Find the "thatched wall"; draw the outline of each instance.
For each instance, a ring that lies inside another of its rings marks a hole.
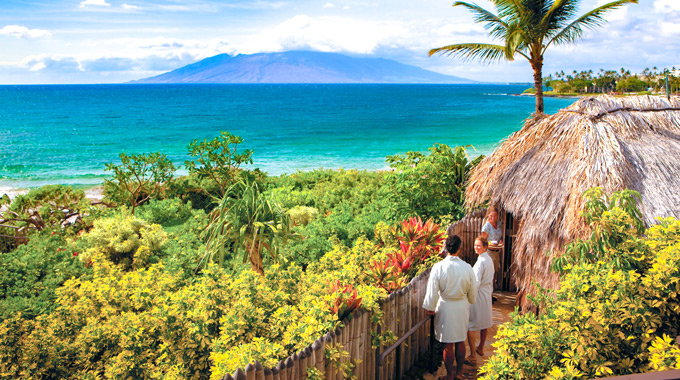
[[[626,188],[637,190],[642,196],[642,215],[647,226],[653,224],[656,217],[674,216],[680,217],[680,109],[680,99],[645,96],[618,98],[607,96],[581,98],[569,107],[554,114],[527,121],[522,129],[512,134],[472,172],[466,195],[467,207],[475,207],[489,200],[522,220],[514,249],[514,268],[520,289],[529,290],[532,278],[545,286],[556,287],[558,279],[548,271],[551,257],[545,255],[550,250],[557,255],[564,244],[574,238],[586,236],[589,232],[580,215],[583,205],[582,193],[589,188],[601,186],[607,194]]]

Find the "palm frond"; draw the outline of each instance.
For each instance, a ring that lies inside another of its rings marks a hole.
[[[600,26],[606,22],[603,16],[607,13],[628,4],[637,4],[639,0],[618,0],[606,4],[594,9],[578,18],[562,29],[559,33],[555,34],[545,46],[544,51],[550,44],[554,44],[558,45],[572,43],[579,39],[583,36],[585,29],[594,29]]]
[[[501,38],[503,37],[508,26],[500,17],[475,4],[457,1],[452,6],[461,6],[467,9],[473,13],[475,22],[484,23],[484,26],[492,37]]]
[[[477,59],[489,62],[501,61],[509,58],[506,58],[506,46],[478,43],[465,43],[461,44],[455,44],[429,50],[429,56],[436,54],[446,55],[447,56],[456,55],[461,56],[466,60],[473,60]]]

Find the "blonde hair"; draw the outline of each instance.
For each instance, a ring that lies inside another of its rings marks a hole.
[[[484,247],[488,247],[489,245],[487,238],[484,237],[480,235],[475,238],[475,242],[478,241],[480,241]]]
[[[498,215],[500,219],[500,213],[497,207],[495,206],[490,206],[487,210],[487,212],[485,218],[488,222],[488,219],[491,213],[495,211]]]

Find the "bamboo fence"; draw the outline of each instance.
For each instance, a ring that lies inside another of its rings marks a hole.
[[[403,336],[426,316],[421,306],[423,302],[430,271],[428,268],[403,288],[394,292],[379,302],[383,315],[379,326],[371,322],[371,313],[362,309],[357,310],[341,323],[341,327],[324,335],[302,350],[281,361],[274,368],[265,368],[257,362],[248,365],[243,369],[237,369],[234,373],[223,376],[221,380],[303,380],[307,378],[307,368],[315,368],[324,374],[326,380],[343,380],[343,374],[325,358],[325,348],[330,345],[341,344],[351,356],[342,362],[352,361],[358,363],[353,371],[358,380],[396,380],[396,373],[404,373],[412,367],[418,358],[430,350],[430,322],[425,323],[402,344],[399,363],[395,359],[395,351],[388,355],[380,368],[376,371],[376,349],[380,353],[388,347],[372,348],[373,335],[380,331],[392,331],[398,339]],[[473,250],[474,238],[480,233],[485,210],[480,210],[470,214],[448,228],[448,232],[459,235],[462,240],[461,257],[472,264],[476,258]]]

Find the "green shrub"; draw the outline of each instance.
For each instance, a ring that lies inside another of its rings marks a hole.
[[[0,320],[4,320],[21,312],[22,318],[32,319],[39,315],[51,312],[55,305],[56,295],[55,290],[69,279],[83,276],[91,273],[77,257],[83,253],[83,246],[73,242],[59,230],[46,230],[33,235],[27,244],[20,246],[11,252],[0,255]]]
[[[183,203],[179,198],[170,198],[172,199],[159,200],[153,199],[138,209],[136,216],[141,219],[153,224],[159,224],[165,226],[169,226],[183,223],[192,216],[192,210],[191,203]]]
[[[304,206],[296,206],[288,210],[288,213],[293,221],[294,225],[299,226],[297,225],[306,226],[311,222],[316,219],[319,213],[317,209],[312,207]]]
[[[162,246],[168,238],[160,225],[148,223],[124,212],[115,217],[100,219],[94,222],[94,228],[85,236],[91,246],[81,258],[87,265],[92,260],[94,255],[101,252],[104,259],[121,266],[125,270],[145,268],[151,263],[157,262]]]

